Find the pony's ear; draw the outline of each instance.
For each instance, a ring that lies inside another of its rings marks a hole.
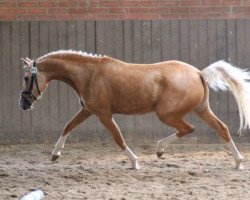
[[[21,58],[22,61],[24,65],[28,65],[28,61],[23,58]]]
[[[24,65],[26,65],[28,67],[32,67],[33,63],[33,61],[31,59],[27,58],[23,59],[25,58],[21,58],[22,61]]]
[[[30,58],[26,57],[26,59],[28,62],[32,62],[32,60]]]

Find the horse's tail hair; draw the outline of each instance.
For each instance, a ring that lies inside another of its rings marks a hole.
[[[250,73],[245,70],[235,67],[228,63],[224,61],[218,61],[210,65],[202,71],[202,76],[206,81],[210,87],[216,91],[219,89],[224,90],[224,91],[229,89],[232,93],[233,94],[238,105],[239,114],[240,122],[239,133],[241,137],[241,130],[244,128],[249,128],[250,126],[250,105],[249,107],[250,101],[250,82],[247,81],[250,80]]]

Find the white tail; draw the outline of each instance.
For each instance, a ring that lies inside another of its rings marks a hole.
[[[234,96],[238,105],[240,121],[239,133],[241,136],[241,129],[250,127],[250,82],[246,81],[250,79],[250,73],[246,71],[239,68],[235,67],[228,63],[224,61],[218,61],[210,65],[202,71],[202,75],[203,77],[211,88],[217,91],[218,89],[225,90],[230,90]]]

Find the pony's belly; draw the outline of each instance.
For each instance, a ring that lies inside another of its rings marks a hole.
[[[140,104],[139,102],[136,104],[123,104],[117,105],[112,107],[112,113],[123,114],[131,115],[140,114],[145,114],[153,111],[154,109],[154,108],[153,104]]]

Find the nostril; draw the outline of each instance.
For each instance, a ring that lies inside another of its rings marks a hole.
[[[30,109],[31,107],[31,102],[27,99],[21,98],[19,102],[20,107],[24,110]]]

